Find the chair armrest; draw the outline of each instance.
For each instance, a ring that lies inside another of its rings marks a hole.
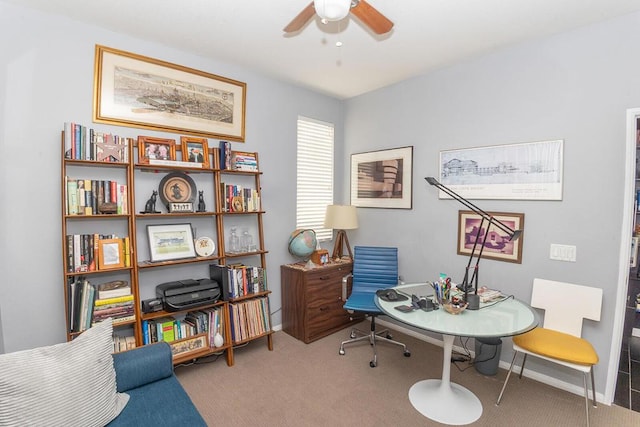
[[[159,343],[148,345],[112,355],[116,374],[117,391],[122,392],[169,377],[173,375],[173,368],[171,347],[165,342],[159,342]]]
[[[348,294],[347,296],[348,290],[348,284],[349,280],[353,277],[352,273],[350,273],[342,278],[342,300],[345,301],[348,299]]]

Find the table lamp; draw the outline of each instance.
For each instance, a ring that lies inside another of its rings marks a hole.
[[[338,230],[336,237],[332,258],[337,259],[341,258],[343,254],[343,244],[345,244],[350,258],[353,259],[353,255],[348,240],[345,230],[358,228],[358,222],[356,208],[355,206],[347,205],[328,205],[326,211],[324,226],[327,228],[336,229]]]
[[[479,307],[479,296],[477,295],[478,285],[478,269],[483,250],[485,246],[490,227],[494,225],[500,229],[508,235],[510,241],[517,240],[522,233],[522,230],[514,230],[496,218],[442,184],[432,177],[426,177],[425,180],[431,185],[436,187],[450,196],[477,214],[481,217],[481,222],[478,228],[475,241],[469,259],[461,286],[464,290],[465,300],[468,304],[468,309],[476,311]],[[483,237],[471,278],[469,278],[469,270],[476,254],[476,249],[481,236],[482,230],[486,220],[487,227]],[[468,294],[469,286],[473,286],[474,292],[473,296]]]

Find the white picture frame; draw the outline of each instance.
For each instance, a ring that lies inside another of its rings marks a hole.
[[[412,164],[413,146],[352,154],[351,159],[351,205],[360,207],[406,209],[412,209]]]
[[[147,229],[149,244],[151,262],[167,261],[181,259],[192,258],[196,257],[192,227],[188,222],[183,224],[153,225],[147,225]]]

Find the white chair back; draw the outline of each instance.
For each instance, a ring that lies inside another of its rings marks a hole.
[[[603,293],[602,289],[568,283],[534,278],[531,305],[545,310],[543,327],[554,330],[581,337],[583,321],[584,318],[596,321],[600,320]]]

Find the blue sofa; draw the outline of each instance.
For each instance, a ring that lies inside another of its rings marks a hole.
[[[134,427],[145,426],[187,426],[194,427],[207,425],[174,374],[173,369],[171,349],[167,343],[161,342],[113,355],[114,365],[116,373],[117,391],[127,393],[130,397],[129,401],[121,413],[107,426],[111,427],[130,426]]]

